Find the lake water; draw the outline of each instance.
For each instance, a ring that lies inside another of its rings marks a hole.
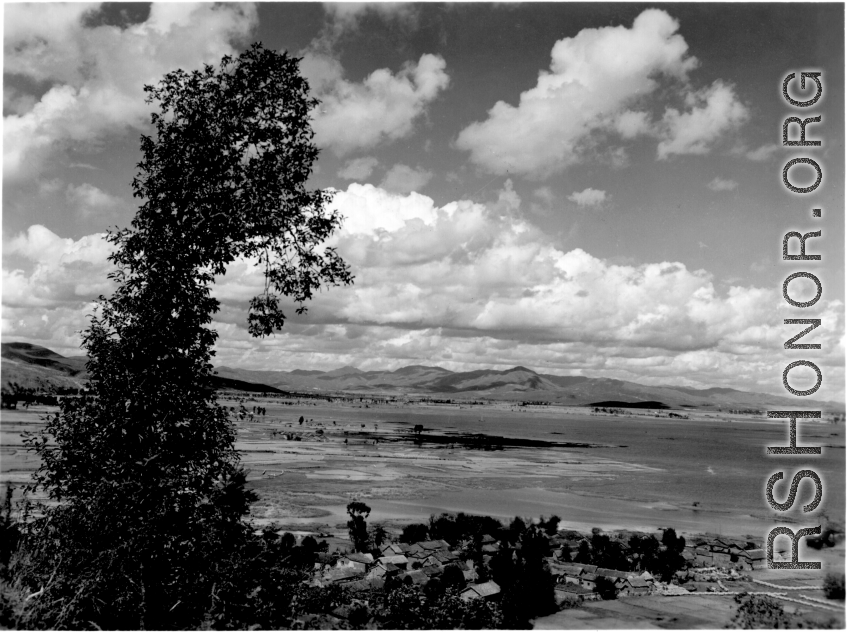
[[[370,410],[367,418],[389,422],[420,423],[431,429],[604,445],[609,447],[567,449],[567,454],[589,454],[654,468],[606,480],[566,482],[557,489],[474,490],[467,492],[447,492],[418,501],[373,501],[373,508],[388,515],[402,510],[426,516],[438,510],[471,511],[496,515],[538,515],[540,507],[560,515],[572,511],[574,521],[599,524],[619,524],[624,514],[629,525],[655,525],[657,520],[678,524],[681,528],[701,526],[703,530],[740,532],[787,516],[772,511],[766,503],[764,489],[769,476],[780,469],[786,475],[777,488],[777,500],[783,499],[794,472],[807,467],[817,472],[824,482],[824,500],[819,511],[841,520],[845,511],[844,425],[799,422],[798,445],[824,445],[822,456],[775,457],[766,455],[766,446],[787,444],[787,423],[770,420],[685,420],[632,416],[619,417],[573,413],[522,412],[481,408],[475,410],[431,407],[432,409]],[[813,488],[810,480],[804,480],[798,491],[797,508],[809,501]],[[787,514],[805,522],[801,512],[793,510]]]

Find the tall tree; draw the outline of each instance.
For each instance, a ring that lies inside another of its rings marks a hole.
[[[362,502],[358,501],[351,501],[346,508],[350,519],[347,524],[350,538],[356,552],[367,552],[370,538],[367,527],[366,519],[369,515],[371,510],[369,506]]]
[[[117,290],[104,299],[83,338],[92,395],[77,402],[68,400],[28,444],[43,460],[33,483],[59,502],[29,529],[30,563],[21,571],[26,582],[47,592],[34,601],[48,627],[91,625],[118,628],[194,626],[213,605],[227,551],[243,534],[242,518],[252,500],[234,448],[235,430],[209,384],[217,332],[210,326],[220,303],[210,292],[216,278],[239,257],[255,262],[264,272],[264,290],[249,302],[249,333],[263,337],[283,326],[282,296],[302,306],[320,286],[351,283],[350,270],[334,250],[323,245],[343,219],[328,207],[329,193],[305,187],[319,150],[313,145],[308,113],[317,105],[299,72],[297,59],[254,45],[236,58],[224,57],[218,67],[168,73],[158,85],[145,87],[149,101],[159,107],[151,116],[153,134],[141,138],[142,157],[132,187],[141,204],[130,228],[109,232]]]

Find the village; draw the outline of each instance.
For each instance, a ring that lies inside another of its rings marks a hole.
[[[762,595],[778,599],[787,612],[803,615],[803,606],[841,616],[843,609],[841,602],[825,601],[819,580],[776,585],[762,579],[767,567],[761,540],[730,538],[712,534],[686,540],[669,529],[652,534],[624,530],[606,534],[595,528],[590,535],[545,524],[543,519],[537,524],[516,518],[524,532],[517,538],[508,536],[516,531],[514,522],[495,537],[488,533],[457,539],[453,545],[443,539],[429,539],[412,542],[386,541],[366,552],[320,551],[305,583],[315,587],[341,587],[351,596],[350,602],[323,613],[311,613],[300,617],[298,624],[308,627],[362,627],[367,619],[361,613],[378,612],[382,596],[400,585],[417,590],[422,603],[449,588],[465,603],[478,602],[497,604],[505,597],[503,587],[495,581],[498,558],[518,562],[526,545],[543,552],[542,566],[545,574],[549,574],[556,610],[563,611],[582,607],[592,602],[638,598],[725,597],[724,604],[736,595]],[[582,561],[586,558],[615,560],[616,569]],[[644,568],[651,565],[649,551],[653,551],[654,571]],[[441,520],[456,518],[442,514]]]

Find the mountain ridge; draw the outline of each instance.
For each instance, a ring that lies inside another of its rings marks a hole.
[[[632,403],[655,401],[676,408],[707,408],[726,407],[758,410],[774,406],[798,406],[798,402],[789,398],[722,387],[695,388],[669,385],[648,385],[611,378],[594,378],[576,375],[564,376],[540,373],[524,366],[457,372],[436,366],[411,365],[392,370],[362,370],[348,365],[331,371],[303,370],[282,371],[239,369],[223,365],[215,368],[215,387],[254,391],[281,392],[287,391],[342,392],[359,395],[395,395],[438,396],[462,399],[481,398],[554,403],[579,406],[601,401],[622,401]],[[81,388],[86,378],[84,356],[64,357],[49,349],[28,343],[4,342],[1,346],[3,388],[14,382],[27,387],[44,389],[52,385],[64,388]],[[805,405],[843,411],[844,403],[816,401]]]

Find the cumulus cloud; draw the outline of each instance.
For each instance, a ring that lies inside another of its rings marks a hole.
[[[396,140],[410,135],[414,130],[415,123],[425,112],[427,107],[449,84],[445,60],[437,55],[425,54],[415,63],[410,62],[394,75],[389,69],[376,69],[361,82],[352,82],[343,78],[343,70],[337,60],[325,53],[310,51],[304,55],[303,72],[313,85],[321,103],[313,113],[313,126],[316,143],[323,148],[329,148],[338,156],[344,156],[358,149],[370,149],[381,143]]]
[[[68,184],[65,194],[68,201],[79,216],[86,218],[111,215],[128,205],[120,198],[110,194],[88,183],[77,185]]]
[[[589,187],[580,192],[575,192],[567,198],[581,207],[591,207],[598,206],[605,202],[607,198],[606,192],[601,190],[597,190]]]
[[[380,185],[380,187],[390,192],[397,193],[408,193],[419,190],[428,184],[433,176],[433,172],[420,168],[414,168],[401,164],[396,164],[385,175]]]
[[[517,106],[500,101],[491,108],[485,121],[473,123],[459,133],[456,146],[470,152],[471,160],[483,169],[496,174],[517,173],[536,179],[546,178],[584,160],[595,152],[598,138],[616,135],[625,141],[641,136],[659,137],[659,158],[677,154],[705,154],[719,138],[742,123],[748,116],[746,107],[739,102],[732,87],[719,81],[701,91],[691,88],[687,76],[698,64],[697,59],[688,54],[688,45],[677,32],[679,25],[666,11],[650,9],[640,13],[630,29],[624,26],[583,29],[576,36],[559,40],[552,49],[550,69],[540,73],[535,87],[522,93]],[[679,96],[682,100],[681,108],[667,107],[661,119],[654,121],[650,112],[658,107],[648,101],[658,95],[658,88],[675,85],[675,90],[663,90],[662,95]],[[625,150],[619,147],[608,160],[621,167],[627,163]]]
[[[343,168],[338,171],[337,175],[341,178],[349,180],[362,180],[370,176],[374,169],[378,164],[378,160],[373,157],[362,157],[348,161]]]
[[[206,4],[154,3],[145,22],[122,28],[107,25],[87,26],[85,18],[98,9],[96,4],[12,4],[5,9],[4,72],[38,82],[49,82],[51,86],[40,100],[29,105],[18,102],[13,113],[4,117],[4,176],[13,179],[37,176],[46,159],[69,146],[92,146],[110,134],[131,129],[142,129],[148,122],[149,106],[144,103],[143,85],[157,82],[164,74],[177,68],[194,69],[204,62],[217,63],[223,55],[237,53],[231,42],[244,39],[256,24],[256,8],[251,4]]]
[[[331,367],[349,363],[366,368],[396,367],[423,361],[461,370],[522,364],[546,370],[658,383],[669,382],[781,392],[776,366],[792,357],[780,350],[787,335],[781,318],[791,316],[778,288],[720,284],[708,272],[671,261],[618,264],[594,256],[580,248],[562,250],[544,231],[503,210],[520,202],[506,187],[490,205],[461,200],[438,207],[431,198],[415,193],[400,196],[369,184],[354,184],[335,194],[332,205],[347,217],[343,229],[330,242],[352,266],[356,284],[317,295],[306,316],[293,318],[275,339],[258,343],[246,336],[246,301],[262,289],[262,273],[243,260],[233,264],[213,289],[223,306],[216,320],[221,336],[217,351],[219,362],[265,368]],[[43,272],[3,271],[15,286],[9,296],[4,282],[4,337],[35,330],[42,314],[58,315],[60,309],[85,311],[82,302],[97,294],[77,286],[82,275],[63,272],[70,262],[101,260],[96,278],[105,278],[105,250],[95,237],[75,241],[62,239],[38,226],[7,244],[7,251],[36,262]],[[815,312],[829,324],[815,339],[824,349],[819,358],[828,378],[819,395],[839,398],[844,374],[844,303],[822,298]],[[291,366],[278,365],[281,349]],[[42,283],[48,293],[35,295]],[[95,279],[93,268],[84,277]]]
[[[13,307],[56,307],[69,303],[88,303],[111,287],[111,282],[105,277],[112,268],[106,259],[111,251],[102,234],[89,235],[76,240],[60,237],[42,225],[33,225],[24,233],[15,236],[4,245],[4,257],[18,256],[25,265],[8,271],[4,261],[3,276],[3,305]]]
[[[660,75],[683,80],[698,61],[687,54],[688,46],[677,32],[679,24],[663,10],[649,9],[640,14],[629,29],[623,26],[581,30],[576,36],[559,40],[552,48],[550,70],[541,72],[535,87],[521,94],[519,104],[515,106],[500,101],[489,111],[487,120],[474,123],[459,133],[457,147],[471,152],[471,159],[482,168],[497,174],[518,173],[540,178],[556,173],[579,161],[587,138],[593,131],[613,129],[628,139],[647,130],[647,115],[630,108],[658,88]]]
[[[738,100],[733,88],[717,80],[708,88],[688,94],[686,98],[687,111],[669,108],[663,117],[664,139],[658,145],[658,159],[665,159],[674,154],[706,154],[714,142],[727,132],[737,128],[749,118],[749,110]]]
[[[725,179],[717,177],[707,184],[707,187],[713,191],[719,192],[735,190],[739,186],[737,182],[731,179]]]

